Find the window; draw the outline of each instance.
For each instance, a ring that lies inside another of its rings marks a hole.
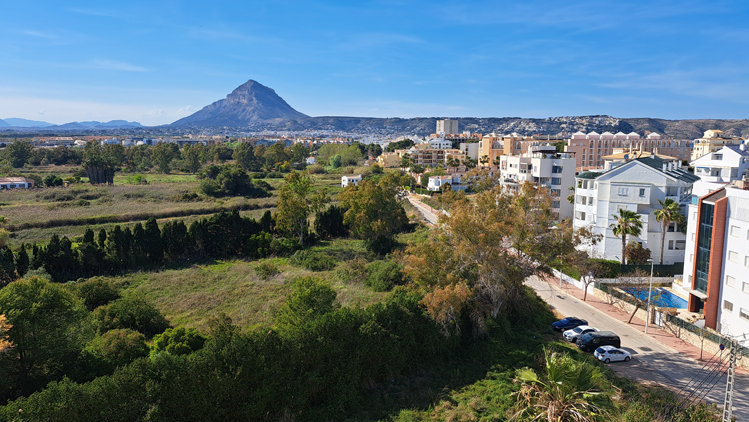
[[[554,185],[561,185],[561,178],[551,178],[551,184]]]
[[[742,319],[749,320],[749,311],[745,310],[744,308],[740,308],[740,316]]]
[[[727,276],[726,279],[726,285],[730,287],[734,287],[735,285],[735,278],[731,276]]]
[[[592,197],[588,197],[588,205],[593,205],[594,203],[594,198]]]
[[[667,232],[675,232],[677,227],[677,224],[672,222],[667,227]]]
[[[740,235],[740,227],[738,226],[731,226],[730,231],[730,235],[735,237],[739,237]]]
[[[674,240],[669,240],[668,245],[668,250],[673,250],[674,248]]]
[[[560,197],[561,195],[561,190],[559,189],[551,189],[551,192],[552,196],[556,197]]]
[[[743,282],[742,285],[742,291],[745,293],[749,293],[749,283],[745,282]]]
[[[734,311],[733,310],[733,303],[730,302],[726,300],[724,300],[723,307],[726,310],[730,312]]]
[[[639,191],[639,195],[640,197],[644,197],[645,195],[646,189],[642,188],[640,188]]]
[[[560,208],[560,202],[558,201],[553,201],[552,204],[552,208]]]
[[[619,187],[618,190],[618,195],[621,196],[627,196],[628,194],[628,188],[624,187]]]
[[[728,260],[732,262],[737,262],[738,258],[738,253],[734,251],[729,251],[728,254]]]
[[[723,156],[724,155],[720,154],[714,153],[712,157],[713,160],[722,160]]]
[[[552,168],[552,173],[562,173],[563,171],[563,167],[561,166],[554,165]]]
[[[576,214],[576,219],[584,221],[586,218],[586,214],[585,212],[577,211]]]
[[[749,256],[745,256],[745,258],[744,265],[748,267],[749,267]]]

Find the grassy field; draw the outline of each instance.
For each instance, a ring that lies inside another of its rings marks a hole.
[[[222,209],[259,207],[262,209],[246,211],[242,213],[257,218],[276,203],[278,190],[285,182],[280,178],[262,179],[273,187],[270,198],[249,199],[240,197],[215,199],[203,197],[199,200],[187,202],[181,200],[180,195],[198,192],[199,182],[195,175],[181,174],[144,174],[148,184],[134,184],[135,176],[117,173],[114,186],[93,186],[86,183],[76,184],[70,187],[42,188],[23,190],[0,191],[0,214],[7,218],[6,228],[12,231],[10,243],[14,247],[21,243],[45,242],[54,233],[71,237],[82,235],[88,225],[95,230],[112,228],[115,224],[133,224],[154,215],[160,222],[177,215],[187,223]],[[340,175],[313,175],[316,189],[327,188],[333,197],[340,189]]]
[[[287,258],[270,258],[256,261],[237,260],[204,262],[193,264],[184,264],[180,267],[115,277],[104,277],[119,287],[124,294],[139,294],[151,301],[169,320],[173,326],[195,327],[205,332],[208,320],[222,312],[230,316],[235,323],[244,327],[267,326],[273,322],[273,312],[283,301],[290,289],[291,281],[300,276],[311,275],[318,276],[330,282],[338,294],[337,301],[344,306],[365,306],[382,300],[386,293],[375,292],[360,281],[348,282],[340,281],[334,271],[313,272],[287,264]],[[364,259],[370,258],[360,240],[341,239],[322,243],[310,249],[328,254],[340,261],[359,258]],[[254,270],[258,265],[266,262],[273,263],[281,273],[266,280],[262,279]]]

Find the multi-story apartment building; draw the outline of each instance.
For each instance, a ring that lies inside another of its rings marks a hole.
[[[600,134],[593,132],[586,134],[582,132],[576,132],[566,142],[565,151],[574,155],[577,162],[577,167],[580,171],[603,168],[605,161],[605,156],[626,151],[630,149],[653,153],[658,153],[684,160],[690,160],[692,147],[692,141],[664,139],[658,133],[650,133],[644,138],[634,132],[627,134],[621,132],[614,134],[607,132]]]
[[[716,151],[700,156],[689,164],[695,168],[695,175],[701,179],[694,185],[693,195],[700,197],[712,191],[717,190],[727,185],[736,180],[740,180],[749,175],[749,154],[747,156],[746,145],[744,141],[739,145],[724,146]]]
[[[460,149],[442,149],[430,148],[428,144],[419,144],[409,149],[397,150],[391,153],[389,152],[381,154],[377,160],[378,164],[384,167],[399,167],[403,156],[407,153],[413,163],[427,167],[435,167],[439,165],[447,167],[449,161],[452,157],[462,163],[467,157]]]
[[[516,188],[520,184],[527,181],[537,185],[547,187],[555,197],[552,211],[557,215],[557,219],[572,218],[573,206],[566,199],[569,187],[573,186],[575,179],[575,159],[568,154],[558,153],[554,145],[540,145],[532,147],[529,153],[521,155],[500,155],[500,184],[507,187]]]
[[[739,145],[743,142],[741,138],[726,137],[722,131],[718,130],[709,130],[704,132],[703,137],[694,140],[694,146],[690,157],[690,161],[693,161],[705,155],[718,150],[724,146],[729,145]]]
[[[665,160],[654,155],[650,155],[625,162],[606,171],[599,172],[589,171],[576,175],[573,228],[589,228],[596,234],[602,235],[602,240],[595,245],[588,245],[587,250],[592,257],[621,260],[622,248],[621,238],[614,236],[611,226],[616,221],[614,216],[621,209],[633,211],[640,215],[643,227],[640,237],[628,236],[627,243],[634,241],[651,250],[651,257],[659,257],[662,231],[661,223],[657,221],[653,213],[660,208],[658,200],[664,201],[667,197],[684,204],[690,197],[693,183],[699,178],[683,170],[679,160]],[[683,261],[686,241],[686,236],[678,230],[675,224],[671,224],[666,230],[664,246],[663,263],[670,264]]]
[[[705,325],[726,335],[737,335],[749,332],[749,183],[743,180],[709,193],[699,198],[694,197],[689,209],[689,222],[687,232],[688,243],[686,252],[683,282],[689,293],[688,310],[694,312],[703,312]]]
[[[516,133],[508,135],[501,135],[491,134],[483,136],[479,142],[478,151],[478,156],[479,160],[484,156],[488,157],[487,167],[494,166],[494,161],[503,155],[513,156],[514,155],[521,155],[529,153],[533,147],[549,144],[548,142],[530,137],[524,137]]]
[[[436,125],[436,134],[459,134],[458,127],[458,120],[444,119],[442,120],[437,120]]]

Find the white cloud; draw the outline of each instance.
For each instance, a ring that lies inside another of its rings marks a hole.
[[[123,62],[111,60],[93,60],[91,67],[99,69],[114,70],[120,71],[139,72],[144,72],[149,71],[149,69],[142,67]]]

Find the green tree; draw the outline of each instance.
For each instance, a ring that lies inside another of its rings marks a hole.
[[[150,349],[146,342],[145,336],[141,333],[130,329],[114,329],[104,333],[87,343],[82,352],[81,360],[83,361],[83,366],[90,372],[90,376],[98,376],[108,374],[112,372],[118,367],[123,367],[135,360],[135,359],[147,357]]]
[[[343,237],[349,234],[348,228],[343,222],[345,210],[341,209],[339,206],[331,205],[325,210],[318,212],[316,215],[314,224],[315,230],[319,237],[324,239],[329,238]]]
[[[170,328],[154,337],[154,342],[151,350],[153,354],[165,352],[175,355],[183,355],[191,353],[200,349],[204,346],[207,338],[193,328],[188,328],[180,327],[175,329]]]
[[[34,149],[33,145],[28,140],[15,140],[5,147],[5,158],[7,158],[11,166],[15,168],[21,168],[27,163]]]
[[[298,237],[302,246],[304,245],[304,238],[308,228],[308,220],[309,216],[317,212],[325,203],[329,202],[327,191],[323,189],[314,193],[312,186],[312,179],[307,173],[293,172],[285,177],[285,182],[284,186],[280,188],[275,217],[276,226],[278,229],[293,233]]]
[[[310,154],[310,149],[300,143],[297,143],[287,149],[287,155],[289,156],[292,163],[303,163]]]
[[[0,290],[0,314],[4,314],[12,327],[7,334],[14,347],[5,353],[12,354],[15,374],[18,378],[18,386],[24,395],[44,386],[48,382],[61,376],[71,365],[80,349],[81,340],[85,335],[82,322],[86,315],[85,307],[63,286],[31,275],[28,279],[17,281]]]
[[[94,311],[94,316],[101,332],[107,331],[113,329],[126,328],[138,331],[149,337],[162,333],[170,325],[165,317],[150,303],[141,297],[135,296],[128,296],[114,301],[107,305],[101,306]]]
[[[659,264],[663,265],[663,258],[665,239],[668,226],[672,223],[677,223],[677,225],[685,221],[686,217],[681,213],[679,204],[671,198],[668,198],[664,201],[658,200],[660,207],[654,213],[657,221],[661,223],[661,234],[660,251]]]
[[[84,148],[82,164],[91,184],[112,184],[115,171],[123,163],[125,158],[124,147],[118,144],[101,146],[96,141],[89,141]]]
[[[194,174],[198,172],[202,166],[202,157],[204,148],[202,144],[198,143],[194,145],[186,145],[183,149],[181,154],[186,168],[192,173]]]
[[[284,304],[278,311],[276,315],[276,325],[280,328],[297,328],[323,315],[333,311],[339,307],[335,302],[337,294],[330,284],[317,277],[302,277],[295,280],[292,286],[292,290],[285,300]]]
[[[639,237],[641,233],[643,226],[640,215],[633,211],[628,210],[621,208],[618,213],[611,216],[617,221],[611,224],[609,228],[612,230],[614,235],[621,238],[622,242],[621,259],[621,264],[625,265],[627,239],[627,236]]]
[[[243,142],[233,150],[233,158],[239,166],[248,171],[259,171],[262,167],[262,160],[257,156],[256,156],[254,147],[248,142]]]
[[[404,149],[408,149],[414,146],[416,144],[410,139],[405,139],[403,140],[389,143],[387,147],[385,148],[385,152],[394,152],[395,150]]]
[[[331,167],[336,168],[340,168],[342,164],[342,157],[340,154],[336,154],[332,156],[331,156],[329,160],[329,163]]]
[[[611,399],[612,395],[611,386],[599,368],[588,362],[578,362],[565,353],[553,352],[545,348],[545,372],[540,376],[532,369],[526,367],[516,371],[516,382],[522,383],[520,390],[513,394],[517,397],[516,412],[510,420],[541,420],[559,422],[585,422],[613,420],[615,407]]]
[[[387,177],[381,179],[380,183],[364,180],[357,185],[348,187],[338,194],[338,198],[342,207],[347,209],[344,215],[344,223],[350,227],[352,233],[357,237],[364,240],[366,247],[371,251],[379,253],[388,253],[396,246],[395,235],[401,232],[407,227],[408,219],[401,203],[395,197],[400,191],[400,179],[396,174],[392,174]]]
[[[157,167],[159,171],[166,174],[170,173],[171,169],[172,161],[180,156],[179,146],[175,143],[171,142],[159,142],[153,147],[151,157],[152,161]]]
[[[30,261],[28,253],[26,249],[25,243],[22,243],[17,254],[16,259],[16,271],[21,278],[26,274],[29,269]]]
[[[486,166],[489,163],[490,159],[488,155],[482,155],[479,159],[478,161],[480,162],[482,166]]]
[[[285,146],[285,141],[279,141],[274,144],[266,149],[264,156],[265,161],[268,168],[272,168],[279,164],[290,160],[290,155],[286,153]]]

